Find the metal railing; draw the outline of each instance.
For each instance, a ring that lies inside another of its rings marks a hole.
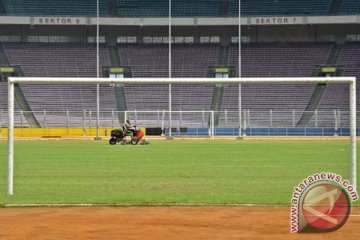
[[[171,128],[209,128],[212,132],[211,125],[214,128],[239,128],[239,115],[238,111],[225,110],[218,112],[209,110],[189,111],[180,110],[176,111],[161,110],[149,111],[138,110],[126,111],[119,111],[111,110],[109,111],[100,111],[100,127],[109,128],[115,128],[122,125],[126,119],[131,119],[134,125],[145,127],[152,127],[165,129],[171,126]],[[299,127],[306,128],[333,128],[336,129],[349,127],[349,111],[334,110],[306,112],[292,109],[286,110],[255,110],[243,109],[242,116],[242,129],[253,128],[295,128]],[[82,111],[49,111],[45,110],[41,111],[33,111],[32,113],[43,128],[52,128],[56,127],[67,128],[92,128],[96,126],[96,117],[95,110],[84,110]],[[25,111],[15,111],[14,117],[15,121],[15,127],[30,127],[25,117]],[[0,109],[0,127],[7,127],[7,112]],[[169,124],[169,114],[171,114],[171,124]],[[307,118],[301,124],[300,120],[303,118]]]

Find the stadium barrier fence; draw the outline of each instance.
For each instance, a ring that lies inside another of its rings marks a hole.
[[[254,110],[244,109],[242,115],[242,124],[243,134],[249,136],[257,136],[261,135],[268,136],[349,136],[349,111],[334,110],[306,112],[293,109],[285,110]],[[96,115],[93,110],[84,110],[82,111],[71,111],[67,110],[63,111],[36,111],[28,112],[20,110],[15,112],[15,137],[70,137],[95,136]],[[181,111],[171,111],[172,119],[172,131],[174,136],[211,136],[211,130],[214,131],[214,136],[239,136],[239,116],[238,111],[225,110],[223,111],[211,111],[207,110],[193,111]],[[169,124],[168,119],[169,111],[165,110],[147,111],[118,111],[113,110],[109,111],[100,111],[100,126],[99,130],[101,136],[109,136],[111,130],[123,125],[126,119],[131,119],[134,125],[137,125],[145,131],[146,128],[153,128],[160,129],[157,133],[168,135]],[[0,119],[0,136],[7,136],[7,113],[1,110]],[[42,128],[35,127],[31,127],[24,116],[30,113],[35,116]],[[301,117],[306,115],[309,118],[305,124],[299,124]],[[214,129],[212,130],[211,124],[214,120]]]

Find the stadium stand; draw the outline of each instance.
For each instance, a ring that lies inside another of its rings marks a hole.
[[[93,56],[95,49],[93,44],[61,44],[15,43],[3,43],[3,49],[11,64],[21,66],[22,71],[25,76],[70,77],[96,77],[95,59]],[[37,119],[41,122],[43,117],[43,111],[62,113],[62,119],[52,119],[48,122],[59,122],[64,120],[66,110],[80,112],[84,110],[95,110],[94,86],[86,86],[74,85],[70,87],[61,85],[45,85],[41,87],[34,85],[22,85],[21,88],[32,110],[36,112]],[[168,67],[168,47],[163,45],[120,45],[118,49],[122,64],[130,67],[134,77],[167,77]],[[215,66],[218,60],[219,50],[219,45],[190,45],[184,46],[174,46],[173,72],[175,77],[202,77],[207,75],[208,66]],[[167,97],[168,93],[168,87],[149,86],[145,89],[138,86],[126,86],[125,92],[128,109],[147,110],[158,110],[166,109],[168,105]],[[174,110],[186,109],[195,110],[210,110],[213,91],[213,86],[204,87],[187,85],[174,87]],[[104,93],[101,98],[104,103],[101,109],[108,111],[116,109],[116,104],[113,87],[104,87],[100,91]],[[101,45],[101,66],[110,66],[108,47]],[[51,114],[47,112],[47,118],[51,118]],[[182,92],[181,96],[175,93]]]
[[[201,111],[207,111],[211,110],[211,105],[213,97],[214,87],[213,85],[205,86],[184,84],[182,85],[172,85],[172,110],[177,112],[172,114],[172,120],[178,123],[173,125],[178,127],[180,120],[180,111],[184,110],[189,111],[197,111],[197,113],[186,114],[182,114],[181,119],[182,124],[191,123],[190,126],[195,127],[205,127],[201,124],[204,120]],[[162,115],[162,110],[166,111],[169,107],[168,96],[169,98],[168,85],[150,85],[145,86],[133,85],[127,85],[125,89],[126,100],[128,109],[139,111],[159,111],[159,114]],[[145,116],[142,120],[143,125],[146,120],[150,123],[154,125],[154,116],[148,119]],[[205,119],[206,127],[208,119]],[[167,112],[165,116],[168,116]]]
[[[5,53],[10,63],[13,65],[21,66],[24,75],[30,77],[42,76],[45,77],[96,77],[96,48],[95,44],[64,44],[42,43],[3,43],[2,45]],[[100,66],[111,66],[108,48],[104,45],[101,45],[100,50]]]
[[[360,10],[360,1],[356,0],[344,0],[346,1],[342,1],[339,10],[339,14],[341,15],[352,14],[356,15],[359,14]]]
[[[164,110],[168,109],[168,85],[151,85],[147,86],[131,85],[127,85],[125,93],[126,93],[126,98],[128,109],[145,110]],[[214,87],[212,86],[186,85],[174,85],[172,89],[173,95],[173,100],[172,104],[173,110],[177,111],[182,110],[192,110],[196,111],[205,110],[210,110]]]
[[[331,51],[333,44],[331,43],[252,43],[243,45],[242,50],[242,77],[249,77],[279,76],[290,77],[311,76],[315,67],[325,63]],[[236,66],[238,74],[238,45],[230,45],[229,54],[229,66]]]
[[[6,15],[11,16],[96,16],[96,1],[82,0],[49,0],[45,1],[39,0],[13,0],[9,1],[3,1],[4,6],[6,13]],[[99,16],[108,16],[108,9],[107,0],[99,0]]]
[[[137,45],[131,44],[127,45],[118,45],[118,52],[120,59],[121,65],[131,67],[132,75],[134,77],[168,77],[168,46],[164,45],[147,45],[139,44]]]
[[[96,1],[78,0],[60,0],[62,1],[52,0],[45,1],[37,0],[28,1],[24,0],[13,0],[11,1],[3,1],[4,8],[6,15],[13,16],[96,16]],[[291,1],[271,0],[262,0],[258,1],[246,0],[241,0],[241,12],[242,16],[264,16],[307,15],[314,16],[319,15],[321,16],[330,14],[332,0],[295,0]],[[105,0],[99,0],[99,10],[100,16],[137,17],[167,17],[169,13],[168,9],[169,5],[169,0],[115,0],[112,6],[117,9],[109,8],[109,1]],[[190,17],[197,16],[199,17],[238,16],[238,0],[228,0],[224,6],[221,0],[199,0],[195,1],[189,0],[172,0],[172,15],[175,17]],[[339,14],[356,14],[360,9],[359,1],[355,0],[342,1]],[[227,10],[227,14],[221,14],[223,10]],[[109,13],[115,10],[115,15]]]
[[[118,45],[118,51],[122,65],[131,67],[133,77],[168,77],[168,45],[133,44],[128,45]],[[208,44],[206,45],[172,45],[172,75],[175,77],[207,77],[208,66],[215,66],[218,64],[219,52],[220,47],[217,45]]]
[[[203,45],[180,45],[174,46],[172,51],[173,65],[173,73],[172,73],[174,77],[207,77],[208,68],[211,66],[216,66],[219,61],[219,56],[220,46],[216,44],[209,44]]]
[[[96,49],[94,44],[56,44],[34,43],[3,43],[2,46],[10,64],[20,66],[24,76],[33,77],[41,76],[46,77],[96,77]],[[96,101],[95,97],[96,90],[96,86],[92,85],[74,85],[70,86],[60,85],[42,85],[41,88],[37,85],[21,85],[21,88],[28,102],[38,121],[42,122],[44,110],[51,112],[58,112],[58,120],[52,118],[49,122],[57,123],[65,119],[65,114],[66,110],[80,112],[84,110],[96,110]],[[116,102],[113,87],[107,86],[102,86],[100,91],[101,97],[101,106],[105,111],[116,110]],[[100,60],[101,66],[111,66],[110,62],[108,48],[102,45],[100,53]],[[51,113],[46,116],[51,119]]]
[[[92,110],[96,109],[94,105],[96,93],[96,85],[40,85],[42,86],[36,85],[22,84],[21,87],[34,111],[41,111],[46,110],[63,112],[67,110],[81,111],[85,109],[88,110]],[[101,97],[103,102],[102,107],[105,111],[108,110],[116,109],[114,98],[111,98],[111,94],[114,90],[110,87],[105,85],[101,85]]]
[[[360,43],[345,43],[339,55],[338,59],[337,64],[343,71],[342,76],[356,76],[358,80],[360,76]],[[332,109],[349,110],[349,99],[345,96],[348,96],[348,86],[342,85],[333,85],[329,86],[325,92],[321,102],[320,103],[319,109],[323,110],[328,109]],[[357,104],[360,104],[359,95],[360,89],[357,83],[357,91],[358,95],[357,100]]]
[[[4,1],[4,8],[7,15],[12,16],[96,16],[96,1],[80,0],[64,0],[60,1],[54,0],[43,1],[39,0],[33,0],[29,1],[23,0],[16,0],[12,1]],[[169,0],[153,0],[149,1],[143,0],[139,0],[135,1],[131,0],[116,0],[113,6],[115,9],[118,17],[165,17],[169,15]],[[195,1],[189,0],[172,0],[172,15],[176,17],[189,16],[200,16],[204,17],[213,16],[219,16],[219,12],[220,0],[199,0]],[[99,12],[100,16],[109,16],[112,9],[110,9],[109,4],[107,0],[99,0]]]
[[[138,85],[127,85],[125,91],[126,101],[128,109],[137,110],[161,110],[168,109],[168,85],[152,85],[146,86],[142,88]]]
[[[84,118],[83,110],[85,110],[88,117],[91,110],[95,115],[96,107],[96,85],[46,85],[42,84],[41,86],[37,85],[22,84],[21,88],[36,118],[41,124],[43,126],[57,126],[61,123],[63,124],[67,122],[66,117],[66,111],[69,111],[68,126],[75,126],[79,127],[79,122],[83,122]],[[100,95],[100,106],[103,111],[107,111],[116,110],[116,102],[113,87],[106,85],[100,85],[99,93]],[[102,119],[103,124],[109,123],[110,119]],[[46,116],[46,123],[44,120],[44,113]]]
[[[9,16],[96,16],[96,1],[78,0],[60,0],[62,1],[52,0],[45,1],[37,0],[28,1],[24,0],[13,0],[11,1],[3,1],[4,13]],[[332,0],[295,0],[291,1],[271,0],[262,0],[258,1],[246,0],[241,0],[241,16],[289,16],[294,15],[301,16],[306,15],[315,16],[319,15],[322,16],[331,14]],[[110,8],[109,1],[105,0],[99,0],[99,12],[100,16],[137,17],[168,17],[169,0],[114,0]],[[206,17],[227,16],[234,17],[238,16],[239,0],[227,0],[225,6],[221,0],[199,0],[195,1],[189,0],[172,0],[172,15],[175,17],[186,17],[193,16]],[[360,3],[356,0],[348,0],[340,2],[338,11],[339,15],[356,14],[360,11]],[[227,14],[220,14],[223,9],[227,10]],[[109,13],[115,11],[115,15]]]
[[[337,63],[339,67],[343,67],[344,73],[343,71],[343,75],[354,76],[360,77],[360,67],[359,69],[360,63],[360,44],[359,42],[355,42],[349,43],[345,43],[343,48],[339,55],[339,57]]]
[[[283,126],[292,127],[292,110],[296,111],[296,117],[295,121],[299,120],[314,90],[315,85],[258,85],[244,84],[242,87],[242,109],[249,110],[251,115],[251,121],[248,125],[252,127],[265,126],[270,126],[270,112],[273,112],[273,124],[275,126],[276,118],[281,119],[277,123],[278,126]],[[222,104],[222,110],[230,112],[238,112],[238,86],[230,85],[224,88],[224,96]],[[236,118],[226,124],[225,123],[225,116],[220,116],[220,125],[225,126],[229,124],[237,126]]]
[[[336,29],[334,37],[326,24],[319,27],[319,32],[311,26],[249,26],[243,30],[251,42],[242,46],[242,77],[292,77],[315,76],[318,67],[329,63],[335,44],[318,42],[331,39],[341,36],[340,44],[346,39],[357,40],[358,36],[355,30],[349,38]],[[57,77],[96,77],[96,53],[94,44],[76,43],[4,43],[5,39],[15,39],[3,29],[2,48],[9,65],[19,67],[18,74],[26,76]],[[149,32],[150,37],[156,36],[158,29],[163,36],[164,26],[105,26],[102,30],[108,45],[100,44],[100,67],[117,66],[128,68],[132,77],[168,77],[168,44],[147,44],[143,38]],[[236,77],[239,71],[238,60],[238,45],[230,44],[236,32],[235,26],[226,26],[234,32],[217,34],[221,27],[211,25],[211,34],[219,35],[220,44],[199,44],[199,38],[208,34],[208,26],[194,26],[199,31],[193,34],[195,44],[172,44],[172,77],[210,77],[209,67],[225,66],[236,69]],[[309,100],[316,89],[315,85],[294,86],[290,85],[254,85],[244,84],[242,88],[243,104],[242,108],[253,111],[251,118],[255,126],[268,125],[266,116],[270,110],[282,112],[295,110],[297,121],[309,103]],[[42,122],[44,108],[52,122],[64,121],[64,112],[95,111],[95,86],[87,85],[74,85],[70,87],[56,85],[39,87],[35,85],[20,85],[21,89],[32,110],[38,112],[35,117],[43,125],[47,123]],[[290,1],[272,0],[241,0],[241,13],[243,17],[282,16],[323,16],[356,14],[360,13],[360,2],[353,0],[344,1],[332,0],[294,0]],[[217,110],[238,111],[238,86],[221,86],[173,85],[172,110],[212,110],[216,104]],[[120,96],[116,86],[101,86],[101,109],[105,112],[120,109],[118,100],[127,102],[121,107],[130,110],[163,110],[168,108],[168,85],[145,86],[125,85]],[[0,14],[11,16],[69,16],[84,17],[96,15],[96,1],[76,0],[50,0],[46,1],[34,0],[3,0],[0,6]],[[113,17],[168,17],[168,0],[100,0],[100,16]],[[172,0],[172,17],[238,17],[239,0]],[[331,64],[336,64],[343,70],[339,73],[344,76],[360,76],[360,43],[345,43]],[[318,111],[348,110],[348,88],[343,85],[332,85],[326,87],[317,109]],[[17,41],[25,41],[29,34],[48,37],[47,26],[33,25],[23,31]],[[129,29],[129,36],[136,37],[137,44],[116,43],[118,27],[121,31]],[[94,26],[71,26],[81,30],[76,39],[84,39],[94,33]],[[178,34],[186,36],[192,28],[174,26]],[[51,116],[51,111],[63,114],[60,120],[56,120],[59,116]],[[59,35],[64,34],[68,26],[60,26]],[[0,84],[0,94],[6,93],[6,85]],[[74,123],[85,116],[80,114],[74,118]],[[224,123],[225,119],[222,114],[219,119],[220,125]],[[301,41],[289,43],[278,43],[279,38],[282,41]],[[3,106],[7,101],[3,96],[0,101]],[[292,38],[286,35],[297,32]],[[285,35],[278,38],[274,37],[280,33]],[[273,119],[279,116],[284,119],[278,112]],[[268,38],[264,44],[264,35]],[[192,121],[191,116],[185,120]],[[3,66],[8,65],[5,60]]]
[[[318,15],[322,16],[325,15],[329,15],[330,8],[333,0],[294,0],[290,1],[272,0],[261,0],[257,1],[247,0],[241,0],[241,15],[244,16],[294,16],[294,15],[301,16],[307,15],[314,16]],[[238,0],[229,0],[229,16],[239,16]]]
[[[7,125],[8,121],[7,115],[7,111],[4,109],[7,109],[7,98],[8,96],[7,91],[8,87],[6,82],[0,82],[0,122],[2,127]],[[21,126],[28,127],[29,125],[24,118],[23,120],[20,113],[20,109],[21,110],[15,101],[14,107],[15,113],[14,117],[14,121],[17,126]]]
[[[116,0],[118,16],[123,17],[167,17],[169,14],[169,0],[139,0],[135,1],[129,0]],[[219,16],[219,10],[220,0],[199,0],[195,1],[191,0],[172,0],[172,14],[174,17],[187,16]]]
[[[242,47],[242,77],[276,77],[280,76],[287,77],[296,77],[311,76],[315,68],[321,64],[325,64],[333,46],[331,43],[260,43],[256,44],[247,44]],[[305,84],[300,87],[292,85],[257,85],[245,84],[242,89],[243,103],[243,109],[247,109],[258,113],[259,117],[253,116],[252,118],[254,126],[263,124],[264,118],[260,117],[261,114],[268,115],[270,111],[282,111],[292,109],[298,112],[297,119],[301,116],[300,112],[304,111],[315,88],[315,85],[309,85]],[[223,110],[238,111],[238,86],[229,86],[224,89],[224,96],[222,106]],[[229,53],[229,65],[238,67],[238,46],[231,45]],[[290,110],[286,115],[291,115]],[[225,119],[221,118],[220,122]]]
[[[285,76],[311,76],[316,67],[325,64],[333,45],[332,43],[259,43],[255,44],[247,44],[242,47],[243,60],[242,71],[244,77]],[[64,76],[91,77],[95,76],[94,45],[88,44],[46,44],[24,43],[3,43],[4,52],[8,57],[10,63],[14,65],[20,65],[25,76]],[[54,86],[43,86],[41,91],[36,85],[22,85],[21,87],[33,111],[37,111],[36,118],[41,121],[44,109],[55,112],[62,112],[64,118],[66,110],[80,112],[85,109],[95,111],[94,86],[81,86],[75,85],[70,88],[62,85]],[[243,85],[243,108],[258,112],[281,111],[293,109],[299,112],[304,111],[316,85],[304,85],[300,88],[292,85],[279,85],[275,86]],[[131,68],[133,77],[168,77],[168,45],[138,44],[128,45],[118,45],[117,49],[122,65]],[[173,77],[207,77],[208,66],[216,66],[219,61],[219,45],[173,45]],[[162,110],[168,108],[168,87],[164,85],[149,86],[125,85],[125,98],[128,109],[145,110]],[[173,110],[211,110],[214,86],[199,86],[184,85],[173,87]],[[223,96],[221,110],[233,111],[237,110],[237,86],[225,86]],[[117,110],[113,87],[103,86],[102,91],[103,111]],[[332,99],[333,104],[324,105],[325,100],[341,89],[332,86],[326,91],[321,109],[328,109],[341,108],[340,101]],[[238,45],[229,45],[228,66],[235,66],[238,70]],[[105,45],[101,45],[101,66],[111,66],[108,49]],[[353,47],[358,48],[357,44],[349,44],[347,52],[354,53]],[[347,55],[344,47],[344,59],[351,59]],[[221,116],[220,123],[225,120]],[[257,117],[252,117],[255,122]]]
[[[164,45],[157,45],[140,44],[136,45],[119,45],[118,50],[121,62],[124,66],[131,66],[133,77],[168,77],[168,46]],[[172,51],[172,77],[207,77],[208,66],[217,66],[219,55],[219,45],[198,45],[174,45]],[[124,86],[128,109],[147,110],[162,110],[168,108],[168,87],[163,85],[159,86]],[[201,86],[183,85],[173,87],[174,98],[173,101],[173,109],[177,111],[182,109],[193,110],[210,110],[214,87],[212,86]]]
[[[192,111],[207,110],[211,110],[211,102],[213,97],[214,87],[211,85],[206,86],[192,85],[175,85],[173,90],[174,94],[173,105],[174,110],[178,111],[186,109]]]

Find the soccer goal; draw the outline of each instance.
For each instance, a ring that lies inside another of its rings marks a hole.
[[[296,84],[347,84],[349,87],[349,101],[350,105],[349,112],[349,131],[351,146],[350,173],[352,185],[356,188],[356,77],[320,77],[316,78],[312,77],[306,78],[224,78],[217,79],[211,78],[127,78],[123,79],[109,78],[52,78],[30,77],[8,77],[8,144],[7,195],[13,195],[14,172],[14,91],[15,84],[44,84],[49,85],[53,84],[78,85],[84,84],[101,85],[122,85],[126,84],[137,85],[147,85],[151,86],[159,84],[167,86],[168,90],[168,104],[166,109],[168,121],[168,136],[172,138],[172,106],[173,102],[172,87],[176,85],[184,85],[188,84],[195,85],[232,85],[237,93],[237,108],[235,113],[224,112],[226,125],[228,125],[228,116],[232,114],[237,115],[237,123],[235,123],[238,128],[239,137],[243,135],[243,128],[249,120],[250,113],[242,107],[242,93],[241,89],[243,84],[259,85],[280,84],[288,84],[296,86]],[[205,112],[199,114],[204,120],[205,116],[211,119],[211,131],[210,135],[214,137],[214,115],[206,115]],[[272,124],[274,113],[270,111],[270,124]],[[178,115],[183,115],[181,111]],[[334,112],[335,117],[338,114]],[[99,126],[97,123],[97,130]]]

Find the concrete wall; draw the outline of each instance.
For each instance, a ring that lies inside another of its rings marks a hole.
[[[269,26],[259,25],[248,25],[242,27],[242,36],[249,36],[252,42],[298,42],[315,41],[319,42],[328,41],[334,41],[341,43],[346,42],[346,36],[350,34],[356,35],[360,35],[360,27],[356,24],[337,24],[329,25],[325,24],[319,25],[310,25],[273,25]],[[81,42],[86,42],[88,36],[96,36],[96,27],[88,25],[80,26],[59,26],[37,25],[0,25],[0,36],[20,36],[25,43],[27,36],[72,36],[77,38]],[[168,26],[146,26],[141,27],[135,26],[101,26],[100,31],[100,36],[106,36],[106,42],[109,44],[116,44],[116,40],[118,36],[137,36],[140,43],[142,40],[143,36],[159,36],[168,37]],[[228,44],[233,36],[238,36],[238,26],[174,26],[172,29],[172,36],[194,36],[195,42],[199,42],[200,36],[220,36],[222,44]]]

